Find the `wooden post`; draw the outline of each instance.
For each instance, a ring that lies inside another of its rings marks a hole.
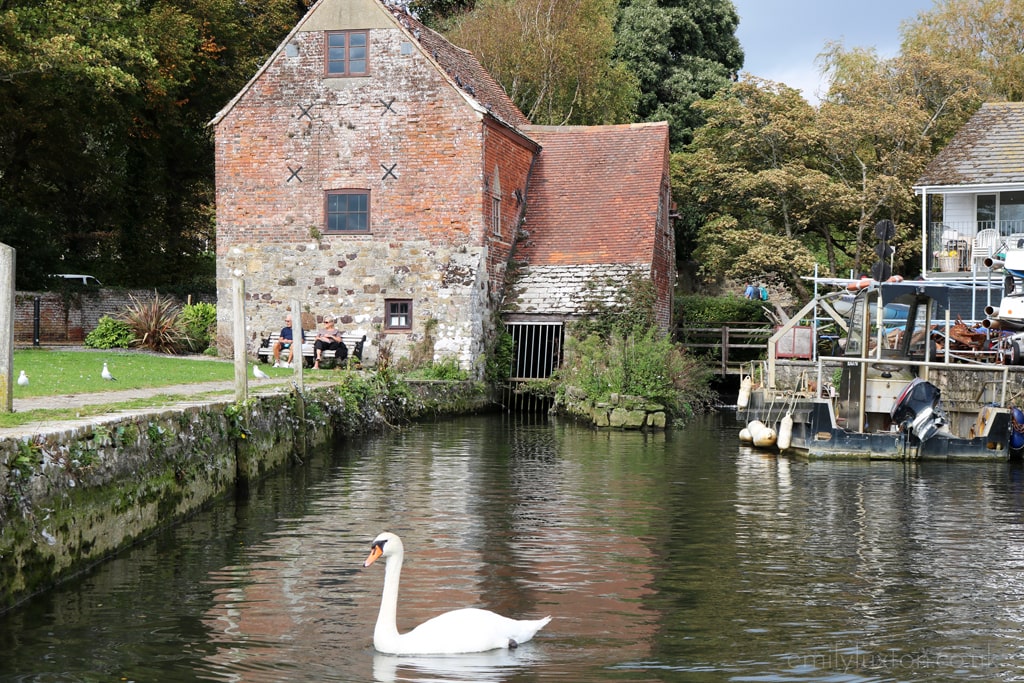
[[[247,400],[247,372],[245,302],[245,283],[241,271],[235,271],[232,276],[233,312],[233,341],[235,392],[236,402],[242,402]]]
[[[729,328],[727,325],[723,325],[721,329],[721,341],[722,345],[721,366],[721,373],[723,377],[728,375],[728,360],[729,338]]]
[[[15,274],[16,250],[5,244],[0,244],[0,332],[0,381],[0,412],[9,413],[13,412],[13,382],[14,312]]]
[[[296,408],[300,426],[297,436],[297,445],[301,459],[305,461],[307,456],[306,443],[306,416],[303,389],[304,385],[303,379],[304,365],[303,347],[304,335],[301,312],[301,302],[296,298],[291,301],[291,306],[293,323],[292,362],[294,369],[295,380]]]
[[[304,389],[303,375],[304,365],[303,349],[304,333],[302,325],[301,306],[299,299],[296,298],[291,300],[292,328],[293,333],[292,352],[292,363],[295,373],[295,379],[296,385],[300,392]]]

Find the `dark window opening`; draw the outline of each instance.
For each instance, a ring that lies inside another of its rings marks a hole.
[[[369,213],[369,192],[364,190],[345,190],[341,191],[329,191],[326,196],[326,233],[366,233],[370,232]]]
[[[412,304],[411,300],[387,300],[385,303],[385,329],[394,330],[407,330],[412,328]]]

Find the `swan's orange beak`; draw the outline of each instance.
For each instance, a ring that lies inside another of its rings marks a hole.
[[[383,553],[383,549],[382,544],[378,544],[373,546],[369,555],[364,563],[364,568],[369,566],[375,562]]]

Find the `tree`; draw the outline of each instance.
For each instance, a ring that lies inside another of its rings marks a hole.
[[[831,222],[846,209],[847,192],[818,167],[821,141],[814,110],[796,90],[782,84],[749,78],[694,106],[707,120],[696,132],[689,152],[677,156],[673,168],[680,175],[673,178],[673,185],[685,189],[676,203],[703,206],[706,221],[697,240],[697,255],[705,278],[763,278],[768,274],[801,292],[805,288],[799,277],[813,273],[814,261],[807,244],[825,243],[832,264],[835,260]]]
[[[743,53],[735,32],[740,20],[731,0],[626,0],[621,7],[616,28],[616,57],[627,64],[638,79],[641,94],[637,112],[638,120],[649,121],[667,120],[670,125],[672,149],[677,150],[690,141],[693,130],[704,122],[691,105],[699,99],[709,98],[736,77],[743,63]]]
[[[213,152],[206,123],[246,80],[304,10],[296,0],[270,0],[253,5],[227,0],[195,0],[188,3],[166,0],[122,4],[93,0],[6,0],[0,13],[0,178],[0,239],[18,249],[18,287],[36,287],[46,273],[82,268],[107,282],[149,286],[188,282],[200,275],[212,283],[213,269],[209,249],[213,239]]]
[[[475,0],[411,0],[408,4],[409,11],[425,25],[439,32],[444,33],[448,27],[450,20],[473,10],[475,6]]]
[[[870,245],[875,239],[871,230],[880,219],[893,220],[897,226],[898,260],[909,266],[917,262],[919,240],[918,205],[911,188],[930,159],[980,105],[979,94],[982,80],[979,74],[923,53],[906,53],[891,59],[881,59],[871,50],[847,50],[832,44],[824,55],[826,68],[831,74],[831,87],[817,115],[823,142],[822,152],[830,177],[845,188],[852,210],[848,220],[848,241],[853,247],[853,268],[864,273],[874,259]]]
[[[696,254],[706,277],[759,277],[758,271],[773,274],[801,292],[799,276],[809,274],[815,260],[836,274],[851,267],[859,273],[867,272],[875,260],[873,227],[881,220],[892,220],[897,226],[896,238],[889,243],[897,249],[897,261],[906,275],[919,260],[918,204],[911,188],[926,164],[979,105],[980,75],[919,52],[883,60],[870,50],[847,50],[832,44],[823,56],[832,87],[818,109],[810,106],[794,89],[750,77],[695,107],[706,119],[687,152],[673,160],[677,204],[700,207],[703,221],[696,240]],[[781,261],[774,254],[787,254]]]
[[[619,123],[633,119],[637,94],[636,82],[623,64],[613,61],[614,38],[612,21],[615,5],[612,0],[486,0],[477,4],[473,11],[456,19],[447,36],[452,42],[472,51],[491,75],[500,83],[519,108],[533,123],[554,125]]]
[[[905,23],[902,28],[904,53],[924,53],[939,61],[971,70],[983,75],[987,82],[983,94],[988,99],[1004,99],[1017,102],[1024,99],[1024,36],[1021,29],[1024,24],[1024,0],[935,0],[934,7],[919,14],[916,19]]]

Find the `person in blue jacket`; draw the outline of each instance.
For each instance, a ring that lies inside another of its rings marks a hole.
[[[284,364],[290,364],[292,359],[292,343],[293,339],[292,322],[292,318],[289,314],[285,319],[286,325],[281,329],[279,338],[275,342],[272,350],[274,361],[274,367],[279,367],[281,364],[280,358],[282,351],[287,351],[288,360]]]

